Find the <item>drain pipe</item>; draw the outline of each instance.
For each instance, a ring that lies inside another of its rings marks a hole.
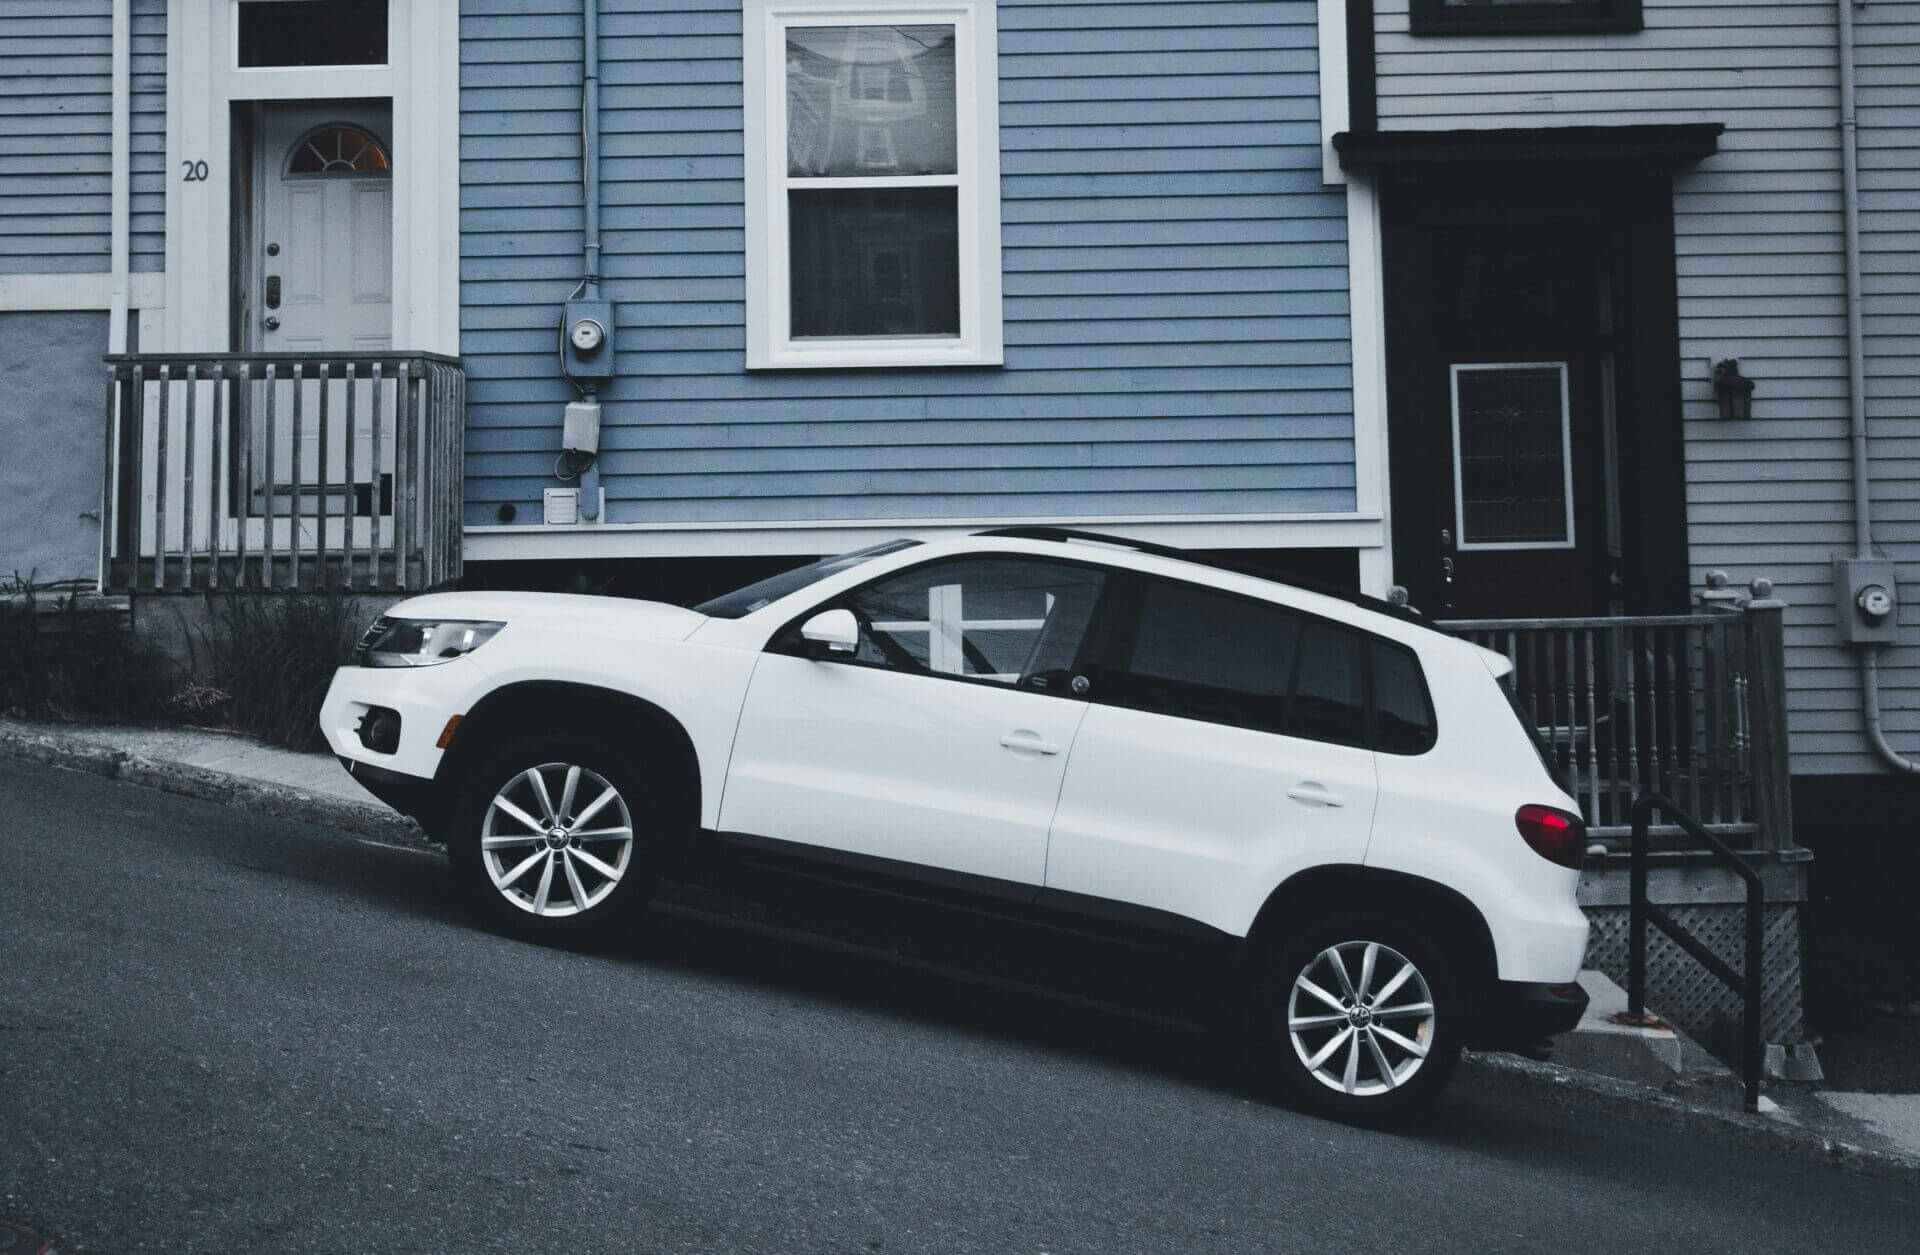
[[[599,0],[583,0],[584,16],[583,94],[582,103],[583,171],[585,223],[584,236],[584,293],[590,299],[599,299],[601,239],[600,168],[600,109]]]
[[[600,303],[601,223],[601,193],[599,0],[583,0],[582,164],[584,216],[582,293],[590,308]],[[589,378],[581,383],[582,399],[592,407],[593,445],[589,462],[579,471],[580,518],[597,521],[600,512],[601,476],[598,462],[599,384]],[[611,310],[602,315],[603,335],[612,336]],[[610,362],[614,352],[610,342],[600,350]]]
[[[111,13],[110,278],[108,353],[125,354],[127,347],[127,326],[130,304],[130,86],[131,0],[114,0]]]
[[[1848,371],[1856,559],[1873,560],[1871,486],[1866,405],[1859,199],[1854,0],[1836,0],[1838,44]],[[1881,719],[1877,662],[1878,642],[1856,642],[1866,736],[1877,754],[1894,771],[1920,774],[1920,763],[1898,753],[1887,741]]]

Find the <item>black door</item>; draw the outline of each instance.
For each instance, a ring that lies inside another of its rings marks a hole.
[[[1659,293],[1665,290],[1665,322],[1671,327],[1672,237],[1665,235],[1666,283],[1650,282],[1634,268],[1649,263],[1649,231],[1628,212],[1617,191],[1574,180],[1425,179],[1405,181],[1388,201],[1387,278],[1391,472],[1395,578],[1433,618],[1585,617],[1666,608],[1674,593],[1684,600],[1684,506],[1678,478],[1678,383],[1670,336],[1664,357],[1665,383],[1650,380],[1645,328],[1659,322]],[[1674,448],[1670,474],[1635,470],[1662,443]],[[1648,594],[1653,582],[1670,580],[1679,557],[1678,588]],[[1664,552],[1634,571],[1636,554],[1663,546]],[[1659,500],[1638,500],[1641,488],[1660,494]]]

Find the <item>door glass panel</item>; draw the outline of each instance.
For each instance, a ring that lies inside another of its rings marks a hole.
[[[1040,560],[978,558],[945,562],[917,569],[858,590],[839,603],[853,610],[862,628],[855,661],[902,670],[1019,684],[1050,691],[1067,687],[1067,674],[1088,627],[1105,575],[1093,569]]]
[[[1569,548],[1574,544],[1566,362],[1452,366],[1454,475],[1460,548]]]
[[[1282,730],[1301,618],[1285,609],[1173,583],[1154,581],[1145,586],[1136,639],[1128,662],[1119,674],[1101,677],[1096,691],[1105,700],[1176,716],[1276,732]]]
[[[954,26],[842,26],[791,28],[787,34],[788,171],[791,176],[953,175],[957,171]]]

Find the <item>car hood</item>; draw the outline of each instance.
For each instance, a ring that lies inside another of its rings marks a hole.
[[[707,617],[687,608],[657,602],[597,596],[522,592],[475,592],[430,594],[402,601],[385,612],[390,617],[490,620],[521,626],[543,626],[569,630],[602,630],[628,637],[685,640]]]

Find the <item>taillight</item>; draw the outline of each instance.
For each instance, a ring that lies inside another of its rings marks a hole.
[[[1519,808],[1515,815],[1515,822],[1521,836],[1534,851],[1555,864],[1576,870],[1581,869],[1586,851],[1586,828],[1583,820],[1577,816],[1553,807],[1529,804]]]

